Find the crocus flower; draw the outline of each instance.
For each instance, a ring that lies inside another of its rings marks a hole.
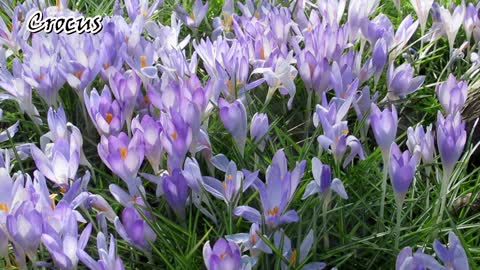
[[[393,41],[391,45],[392,52],[391,53],[391,59],[395,59],[401,52],[407,44],[407,43],[413,35],[417,29],[419,24],[419,21],[413,21],[413,19],[411,15],[409,15],[405,17],[405,18],[400,24],[397,29],[395,33]]]
[[[372,52],[372,63],[375,73],[375,80],[378,81],[381,74],[385,65],[387,62],[388,54],[387,56],[388,51],[387,46],[385,39],[381,38],[376,41],[376,42]]]
[[[267,244],[258,236],[258,232],[262,232],[260,226],[256,223],[252,223],[249,233],[241,233],[230,235],[225,236],[226,239],[232,241],[241,246],[243,251],[250,251],[250,254],[255,257],[259,256],[262,252],[269,254],[273,252]]]
[[[282,261],[282,270],[290,269],[288,267],[295,267],[304,262],[308,255],[314,243],[314,234],[313,230],[310,230],[301,243],[299,249],[293,249],[291,241],[288,237],[283,230],[277,230],[274,235],[274,244],[277,248],[281,250],[283,257],[290,263],[288,265]],[[322,262],[313,262],[304,264],[302,268],[298,268],[302,270],[324,269],[326,266],[326,264]]]
[[[102,136],[97,148],[98,148],[98,153],[105,165],[127,183],[127,184],[135,178],[143,161],[144,155],[144,147],[142,138],[143,134],[139,131],[136,131],[131,139],[123,132],[117,136],[111,135],[108,137]]]
[[[286,211],[286,208],[294,193],[303,174],[306,162],[305,161],[299,162],[292,172],[288,171],[285,155],[283,151],[279,149],[272,160],[272,164],[267,168],[266,177],[266,183],[259,181],[256,182],[255,187],[259,191],[265,223],[271,228],[275,228],[281,224],[294,222],[298,221],[298,215],[295,210]],[[248,206],[239,206],[234,209],[234,214],[243,218],[253,223],[262,223],[262,217],[258,210]]]
[[[189,193],[189,188],[185,179],[180,169],[174,169],[172,173],[164,175],[162,183],[162,187],[163,195],[170,206],[180,218],[185,218],[185,208],[187,201]]]
[[[475,28],[479,26],[476,25],[479,23],[480,18],[478,17],[478,13],[477,9],[473,3],[469,3],[467,7],[466,6],[464,21],[463,23],[466,34],[467,39],[465,40],[470,43],[471,36]]]
[[[232,103],[228,103],[227,101],[220,97],[219,104],[220,112],[219,110],[220,117],[225,127],[233,137],[242,156],[243,156],[246,141],[247,131],[247,119],[245,106],[243,104],[240,100],[236,100]]]
[[[296,60],[293,57],[293,51],[291,51],[286,58],[278,58],[274,68],[258,68],[252,71],[252,74],[262,73],[269,87],[265,103],[268,103],[271,99],[276,90],[279,90],[282,95],[289,95],[290,97],[287,104],[287,108],[291,109],[294,96],[295,96],[296,89],[294,81],[298,73],[295,67],[290,64],[296,64]]]
[[[55,224],[52,219],[47,218],[44,224],[44,232],[41,238],[42,242],[49,252],[56,266],[63,270],[76,269],[78,262],[78,258],[76,254],[76,250],[85,248],[88,238],[87,238],[91,231],[91,224],[87,225],[80,236],[78,236],[78,230],[77,217],[68,204],[64,201],[60,201],[57,206],[56,213],[57,217],[62,218],[54,221],[58,222],[62,225]]]
[[[208,10],[209,5],[207,1],[205,5],[203,5],[202,0],[196,0],[193,4],[192,10],[189,14],[184,7],[178,4],[176,6],[176,11],[178,16],[181,21],[189,27],[194,29],[199,27],[205,16]]]
[[[160,122],[163,128],[163,131],[160,135],[163,148],[168,153],[167,160],[167,165],[170,170],[177,168],[181,168],[182,165],[193,139],[193,131],[191,127],[184,119],[180,113],[172,109],[171,109],[169,114],[162,114],[160,117]]]
[[[268,117],[266,114],[262,113],[255,113],[253,117],[252,118],[250,126],[250,136],[255,143],[258,144],[259,150],[263,151],[265,147],[265,143],[268,138],[267,131],[268,133],[269,125]]]
[[[84,93],[84,99],[86,108],[89,115],[99,134],[105,136],[118,134],[121,130],[123,126],[125,119],[124,113],[121,109],[120,105],[117,100],[112,99],[111,93],[108,86],[105,85],[100,96],[96,89],[93,89],[89,96],[86,90]]]
[[[412,181],[415,174],[417,163],[418,165],[418,153],[414,153],[413,155],[407,150],[402,153],[396,143],[392,143],[391,147],[390,156],[389,169],[390,177],[393,189],[402,201]]]
[[[225,238],[221,238],[217,240],[212,248],[209,241],[206,242],[203,248],[203,257],[205,265],[208,270],[222,269],[223,270],[233,270],[242,269],[241,256],[240,249],[234,242],[223,239]]]
[[[395,139],[397,130],[398,120],[397,112],[393,104],[391,109],[385,107],[384,111],[380,111],[380,110],[376,104],[372,103],[371,107],[370,120],[375,139],[377,143],[383,151],[388,151],[392,143]]]
[[[432,163],[434,158],[435,150],[435,146],[434,137],[432,131],[432,125],[429,125],[426,129],[426,133],[422,125],[418,125],[414,128],[410,127],[407,130],[407,145],[409,150],[412,154],[416,151],[420,152],[422,161],[425,166]]]
[[[326,196],[326,194],[332,190],[337,193],[340,197],[344,199],[349,199],[341,180],[337,178],[332,180],[331,168],[327,165],[322,164],[318,158],[314,157],[312,160],[312,172],[314,179],[308,184],[302,197],[302,201],[303,200],[312,195],[319,192],[322,196]]]
[[[129,17],[131,21],[136,21],[134,20],[138,17],[136,16],[141,16],[147,18],[151,17],[156,9],[163,4],[163,0],[157,0],[153,1],[152,5],[148,7],[149,1],[145,0],[125,0],[125,6]]]
[[[138,117],[133,119],[132,124],[132,129],[134,132],[138,129],[143,135],[144,148],[145,152],[145,156],[148,160],[152,167],[155,173],[158,174],[160,169],[160,164],[162,160],[163,152],[160,133],[163,131],[162,125],[159,121],[148,115],[144,115],[140,121]]]
[[[123,74],[118,71],[113,72],[110,77],[109,83],[112,92],[119,103],[124,114],[129,130],[134,107],[136,102],[131,102],[136,99],[140,91],[141,83],[141,79],[136,73],[129,70]]]
[[[444,245],[439,241],[435,238],[433,245],[435,252],[436,256],[442,261],[447,269],[457,270],[466,269],[470,269],[467,256],[463,247],[462,246],[461,242],[454,232],[450,231],[448,235],[448,245]]]
[[[89,269],[96,270],[123,270],[125,269],[121,258],[117,256],[116,251],[114,235],[110,235],[110,244],[107,243],[107,238],[101,231],[97,235],[97,248],[100,259],[96,261],[82,249],[78,249],[76,252],[79,259],[82,263],[86,265]],[[86,241],[88,241],[89,236],[90,235],[86,236]]]
[[[388,90],[389,88],[388,97],[391,100],[396,100],[414,92],[422,85],[425,79],[425,76],[420,76],[414,77],[414,72],[413,68],[409,63],[405,63],[395,69],[393,62],[392,62],[387,72]]]
[[[454,165],[459,159],[463,151],[466,141],[467,137],[465,128],[465,124],[461,117],[459,113],[453,115],[449,114],[445,119],[442,114],[438,111],[437,118],[437,122],[436,126],[437,134],[437,144],[443,165],[445,169],[453,169]]]
[[[463,3],[460,5],[456,6],[452,14],[448,9],[442,6],[438,6],[438,9],[441,21],[441,26],[444,32],[447,37],[450,47],[450,51],[453,51],[455,39],[459,30],[462,25],[464,19],[465,13],[465,4]]]
[[[394,31],[393,25],[387,16],[383,14],[379,14],[371,21],[365,18],[361,25],[362,33],[372,46],[375,44],[378,39],[383,38],[385,41],[389,49],[393,39]]]
[[[420,26],[422,35],[422,37],[425,32],[425,29],[429,13],[430,10],[434,1],[435,0],[410,0],[410,1],[420,23]]]
[[[15,209],[14,213],[7,216],[6,221],[6,225],[8,233],[13,241],[14,247],[21,250],[33,261],[35,260],[38,246],[39,246],[43,230],[40,224],[42,224],[42,216],[34,207],[33,202],[26,200],[17,208]]]
[[[9,127],[5,130],[2,130],[0,133],[0,143],[10,140],[10,138],[14,138],[12,137],[17,133],[20,122],[18,120],[15,124]],[[2,119],[2,112],[0,109],[0,119]]]
[[[406,247],[401,250],[397,256],[395,270],[403,270],[426,269],[439,269],[437,270],[443,269],[441,265],[431,256],[423,253],[421,249],[419,249],[415,252],[413,252],[411,247]]]
[[[454,75],[450,74],[447,80],[441,84],[437,85],[436,90],[438,98],[443,108],[447,114],[454,114],[461,111],[467,99],[468,93],[468,83],[465,81],[457,81]]]
[[[115,228],[121,237],[126,241],[144,252],[150,248],[150,242],[154,242],[156,238],[156,234],[155,233],[148,224],[133,206],[128,206],[122,211],[121,220],[117,217],[114,222]]]
[[[361,0],[357,1],[349,1],[348,14],[348,22],[347,22],[349,30],[349,38],[352,42],[356,40],[360,31],[361,26],[365,19],[373,13],[377,8],[379,4],[380,0]]]

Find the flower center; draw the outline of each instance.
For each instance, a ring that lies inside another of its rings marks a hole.
[[[105,71],[106,70],[110,67],[110,64],[109,63],[105,63],[102,65]]]
[[[0,202],[0,211],[8,212],[9,209],[7,204],[2,202],[1,204]]]
[[[121,157],[122,160],[125,160],[127,156],[127,152],[128,153],[126,148],[125,147],[121,147],[119,150]]]
[[[82,76],[84,71],[82,70],[78,70],[80,71],[77,71],[74,73],[75,77],[76,77],[80,80]]]
[[[297,254],[297,252],[295,248],[294,250],[293,248],[292,253],[289,258],[290,265],[293,266],[296,264]]]
[[[59,195],[57,194],[51,194],[49,195],[50,201],[50,206],[52,210],[55,209],[55,198]]]
[[[250,237],[250,243],[251,241],[252,245],[255,245],[257,240],[256,236],[254,235],[256,234],[252,234]]]
[[[113,118],[113,114],[111,113],[107,113],[106,116],[106,120],[109,125],[111,123]]]
[[[141,68],[147,67],[145,66],[147,65],[146,62],[147,60],[145,55],[141,55],[140,58],[140,64]]]
[[[260,49],[260,59],[264,60],[265,58],[265,51],[263,45]]]
[[[267,211],[267,214],[271,216],[277,215],[279,212],[279,210],[277,206],[276,206],[272,208]]]
[[[178,136],[176,131],[175,131],[171,134],[171,138],[174,140],[176,140]]]
[[[143,100],[145,104],[146,104],[150,103],[150,99],[149,99],[148,95],[144,95]]]
[[[227,254],[229,253],[222,253],[220,254],[219,255],[220,259],[222,260],[229,255]]]

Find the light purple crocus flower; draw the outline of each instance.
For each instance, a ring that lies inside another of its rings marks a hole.
[[[145,18],[150,18],[153,14],[158,8],[160,6],[163,4],[163,0],[157,0],[153,1],[152,5],[148,7],[149,1],[147,0],[125,0],[125,6],[129,17],[131,21],[135,21],[137,17],[137,16],[141,16]]]
[[[396,108],[392,105],[391,109],[385,107],[384,111],[380,111],[380,110],[376,104],[372,103],[371,108],[370,117],[370,121],[376,142],[383,151],[389,151],[392,143],[395,140],[396,136],[398,122],[398,118]]]
[[[428,18],[429,12],[431,8],[434,1],[435,0],[410,0],[410,1],[420,23],[422,37],[425,32],[426,25]]]
[[[372,46],[376,43],[378,39],[382,38],[385,39],[386,44],[389,49],[393,40],[394,30],[393,26],[391,22],[387,16],[383,14],[379,14],[371,21],[367,18],[364,19],[361,26],[362,33]]]
[[[395,270],[415,270],[424,269],[441,270],[445,270],[432,256],[423,253],[423,252],[420,248],[415,252],[413,252],[411,247],[406,247],[401,250],[397,256],[396,261]]]
[[[80,261],[84,264],[90,269],[95,270],[125,270],[124,265],[120,257],[118,257],[116,253],[115,240],[113,236],[114,235],[110,235],[110,244],[107,243],[107,238],[101,231],[97,235],[97,247],[98,253],[100,260],[96,261],[88,254],[82,249],[77,249],[76,253]],[[87,242],[90,235],[86,236]]]
[[[470,42],[472,33],[473,33],[475,29],[478,25],[480,19],[478,16],[478,11],[474,4],[469,2],[467,7],[466,5],[465,15],[463,24],[467,38],[466,39],[467,42]]]
[[[221,238],[217,240],[212,248],[209,241],[206,242],[203,248],[203,257],[205,265],[208,270],[215,270],[219,269],[226,270],[237,270],[242,269],[241,257],[241,253],[239,247],[234,242],[223,239],[225,238]]]
[[[255,184],[255,188],[259,191],[265,223],[271,228],[275,228],[282,224],[286,223],[297,222],[299,218],[295,210],[286,210],[287,206],[293,195],[304,172],[306,161],[299,162],[292,172],[288,171],[286,158],[283,150],[278,150],[272,160],[272,164],[267,168],[266,175],[266,184],[258,180]],[[253,223],[262,223],[262,217],[258,210],[248,206],[239,206],[234,209],[234,214],[243,218]]]
[[[439,241],[435,238],[433,245],[435,252],[436,256],[441,260],[446,268],[447,269],[457,270],[470,269],[467,256],[463,247],[462,246],[461,242],[454,232],[450,231],[448,235],[448,244],[444,245]]]
[[[271,248],[258,236],[258,233],[262,231],[258,223],[252,223],[249,233],[241,233],[230,235],[225,236],[226,239],[234,242],[241,246],[242,251],[250,251],[251,256],[258,257],[262,253],[271,254],[272,252]]]
[[[445,119],[439,111],[437,114],[437,122],[436,126],[437,134],[437,144],[441,158],[444,169],[452,170],[455,164],[459,159],[463,151],[466,142],[467,136],[465,128],[465,124],[461,117],[462,116],[458,113],[454,115],[449,114]]]
[[[163,130],[162,126],[160,122],[149,115],[144,115],[140,121],[138,117],[133,119],[132,124],[132,129],[134,133],[138,129],[143,135],[144,148],[145,152],[145,156],[148,160],[154,171],[157,175],[160,171],[160,164],[162,160],[163,154],[163,148],[161,142],[161,138],[160,134]]]
[[[192,7],[192,10],[189,14],[187,11],[184,7],[178,4],[176,5],[176,9],[177,15],[182,22],[189,27],[194,29],[198,28],[205,17],[206,14],[208,10],[209,5],[208,0],[203,6],[202,0],[195,0]]]
[[[314,234],[313,230],[310,230],[301,243],[299,249],[292,249],[292,245],[291,241],[282,229],[275,232],[274,237],[274,244],[277,248],[281,250],[283,257],[290,263],[288,265],[282,261],[282,270],[291,269],[289,268],[295,267],[303,263],[307,258],[314,243]],[[326,264],[322,262],[312,262],[304,264],[300,269],[303,270],[320,270],[325,268]]]
[[[467,99],[468,93],[468,82],[464,81],[457,81],[454,75],[450,74],[447,80],[441,84],[437,85],[436,90],[438,98],[443,108],[447,114],[455,114],[461,111]]]
[[[389,68],[387,73],[388,89],[388,99],[392,100],[396,100],[400,98],[404,98],[405,96],[414,92],[419,89],[425,80],[425,76],[420,76],[414,77],[414,72],[413,68],[409,63],[405,63],[395,69],[393,62],[392,61]]]
[[[402,203],[409,188],[415,174],[417,163],[418,165],[418,152],[414,153],[413,155],[407,150],[402,153],[397,144],[394,141],[391,146],[390,155],[389,168],[389,172],[392,185],[393,189]]]
[[[375,80],[377,83],[387,62],[388,54],[388,50],[387,45],[384,38],[379,38],[376,42],[373,48],[372,55],[372,65],[374,69],[375,76]]]
[[[232,103],[228,103],[227,101],[220,97],[219,102],[219,110],[220,117],[225,127],[233,137],[242,156],[243,156],[246,141],[247,131],[247,119],[245,106],[243,104],[240,100],[236,100]]]
[[[76,269],[78,262],[78,258],[76,254],[76,249],[84,249],[85,247],[92,228],[91,224],[87,225],[80,236],[78,236],[78,229],[77,218],[72,210],[65,201],[60,201],[56,208],[61,209],[62,220],[62,225],[61,230],[52,226],[53,224],[46,223],[44,226],[46,228],[41,238],[42,242],[49,252],[56,266],[61,269],[64,270]]]
[[[135,106],[135,102],[131,102],[136,99],[140,91],[141,83],[141,79],[136,73],[129,70],[123,74],[118,71],[113,72],[110,77],[109,82],[110,87],[112,92],[117,100],[120,104],[121,108],[124,114],[129,131],[133,112]]]
[[[174,169],[172,173],[164,175],[162,181],[162,187],[163,195],[170,206],[180,218],[185,219],[185,209],[187,201],[189,194],[189,188],[185,179],[180,169]]]
[[[114,222],[115,228],[119,234],[123,239],[137,248],[143,251],[149,250],[150,246],[150,242],[154,242],[156,238],[156,234],[155,233],[148,224],[133,206],[126,206],[122,212],[121,217],[121,222],[119,217],[116,218]]]
[[[33,261],[35,260],[38,247],[40,243],[41,237],[43,231],[41,226],[42,222],[42,215],[36,210],[32,201],[27,200],[22,202],[18,208],[14,209],[14,212],[6,217],[6,225],[7,231],[13,242],[15,249],[18,249],[25,254]]]
[[[414,128],[410,127],[407,130],[407,143],[408,148],[411,153],[418,152],[421,154],[421,159],[424,165],[432,164],[434,158],[435,152],[435,143],[433,134],[432,129],[432,125],[429,125],[426,129],[426,133],[422,125],[418,125]]]
[[[314,157],[312,160],[312,172],[314,179],[307,186],[302,197],[302,201],[303,200],[316,193],[319,193],[322,197],[326,196],[332,190],[339,195],[342,199],[349,199],[341,180],[337,178],[332,180],[331,168],[327,165],[322,164],[318,158]]]
[[[440,17],[441,22],[440,23],[440,27],[442,31],[447,37],[449,44],[451,53],[453,51],[454,45],[455,40],[458,32],[464,20],[465,12],[465,4],[463,1],[462,4],[455,7],[455,8],[452,14],[448,9],[444,7],[439,5],[435,5]]]
[[[170,170],[177,168],[181,168],[184,161],[185,157],[192,142],[193,138],[193,131],[189,124],[183,118],[180,113],[172,109],[171,109],[169,114],[162,114],[160,117],[160,122],[163,128],[163,132],[160,134],[163,147],[168,154],[167,159],[167,165]]]
[[[400,54],[406,45],[417,29],[420,21],[413,21],[412,15],[407,15],[403,20],[398,27],[391,45],[391,57],[392,61]]]
[[[265,113],[255,113],[253,117],[252,118],[250,126],[250,136],[254,142],[258,145],[259,149],[263,152],[263,151],[265,147],[266,140],[268,140],[268,136],[267,133],[269,128],[269,124],[268,117]]]
[[[100,135],[105,135],[105,136],[118,134],[121,130],[124,124],[125,120],[124,112],[122,110],[117,100],[112,99],[111,93],[108,86],[105,85],[100,96],[95,87],[91,92],[89,96],[86,90],[84,93],[84,102],[90,117],[97,130]]]
[[[142,139],[143,135],[140,131],[136,131],[131,139],[123,132],[117,136],[111,135],[108,137],[102,136],[97,148],[98,148],[98,154],[106,166],[128,184],[130,182],[136,177],[144,158],[144,147]]]

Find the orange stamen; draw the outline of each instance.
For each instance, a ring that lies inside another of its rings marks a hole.
[[[143,56],[140,56],[140,64],[141,68],[147,67],[145,66],[147,65],[146,62],[147,60],[145,55],[141,55]]]
[[[8,211],[9,209],[7,204],[5,203],[0,203],[0,211],[3,211],[8,213]]]
[[[107,113],[106,116],[106,120],[109,125],[111,123],[113,118],[113,114],[111,113]]]
[[[127,149],[125,147],[121,147],[119,150],[121,157],[122,160],[125,160],[127,156]]]

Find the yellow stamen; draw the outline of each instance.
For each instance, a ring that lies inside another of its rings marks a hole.
[[[106,116],[106,120],[109,125],[111,123],[113,118],[113,114],[111,113],[107,113]]]
[[[56,0],[56,7],[59,8],[60,8],[60,1],[58,0]]]
[[[229,174],[227,174],[226,177],[227,180],[232,181],[233,180],[233,176]]]
[[[145,104],[146,104],[150,103],[150,99],[149,99],[148,95],[144,95],[143,99]]]
[[[258,20],[260,17],[260,13],[257,11],[255,11],[254,15]]]
[[[226,253],[221,253],[219,256],[222,261],[226,256],[227,258],[228,254]]]
[[[225,190],[227,189],[227,183],[226,182],[222,182],[222,185]]]
[[[8,213],[8,211],[9,209],[7,204],[5,203],[0,203],[0,211],[3,211]]]
[[[73,74],[80,80],[82,76],[84,71],[82,70],[78,70],[80,71],[77,71]]]
[[[141,55],[140,58],[140,64],[141,68],[147,67],[145,66],[147,65],[146,62],[147,60],[145,55]]]
[[[131,202],[136,202],[136,201],[138,197],[136,195],[132,196],[129,200]]]
[[[44,78],[43,74],[40,74],[37,78],[37,80],[42,81]]]
[[[121,157],[122,160],[125,160],[127,156],[127,149],[125,147],[121,147],[119,150]]]
[[[296,249],[293,249],[289,259],[290,265],[291,266],[295,266],[297,258],[297,253]]]
[[[171,135],[171,138],[174,140],[176,140],[178,136],[175,130]]]
[[[268,210],[267,213],[268,215],[272,216],[278,214],[279,210],[277,206],[276,206],[273,208]]]
[[[196,17],[194,13],[192,11],[190,14],[190,18],[194,21],[195,21]]]
[[[348,135],[349,131],[347,129],[343,129],[341,132],[343,133],[341,134]]]
[[[256,236],[254,235],[256,234],[252,234],[250,237],[250,241],[252,245],[255,245],[257,240]]]
[[[60,186],[59,189],[62,194],[64,194],[67,190],[68,189],[64,186]]]
[[[265,51],[263,45],[260,49],[260,59],[264,60],[265,58]]]
[[[105,71],[106,70],[110,67],[110,64],[109,63],[105,63],[102,65]]]
[[[50,207],[53,209],[51,210],[55,209],[55,198],[59,195],[57,194],[51,194],[49,195],[50,201]]]

